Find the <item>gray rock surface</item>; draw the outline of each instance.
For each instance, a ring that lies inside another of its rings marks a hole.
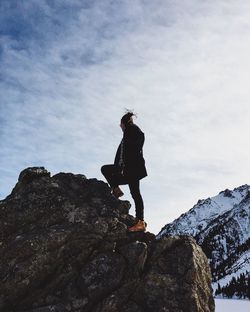
[[[154,234],[148,232],[127,233],[127,227],[135,224],[135,218],[129,214],[130,202],[116,199],[110,192],[108,184],[96,179],[87,179],[84,175],[68,173],[59,173],[51,177],[50,173],[42,167],[26,168],[21,172],[17,183],[10,195],[0,202],[0,311],[5,312],[64,312],[69,311],[122,312],[210,312],[214,311],[214,303],[211,286],[211,275],[206,256],[191,237],[173,237],[156,239]]]

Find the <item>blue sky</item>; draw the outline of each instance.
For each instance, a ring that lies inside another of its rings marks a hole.
[[[1,0],[0,8],[0,198],[5,198],[11,191],[17,181],[20,171],[29,166],[45,166],[53,175],[60,171],[85,174],[89,178],[104,179],[100,171],[101,165],[113,162],[116,150],[123,135],[118,123],[126,108],[133,109],[139,115],[135,122],[145,134],[144,155],[149,176],[140,182],[145,206],[145,217],[150,231],[158,233],[161,227],[192,207],[200,199],[215,195],[226,188],[233,188],[249,182],[249,127],[250,107],[248,102],[250,97],[249,83],[250,79],[250,3],[246,1],[217,0],[211,1],[130,0],[119,1],[103,0],[89,1]],[[123,186],[125,198],[133,202],[127,186]],[[134,205],[131,211],[134,215]]]

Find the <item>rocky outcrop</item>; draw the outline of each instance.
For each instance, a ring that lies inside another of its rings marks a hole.
[[[134,224],[135,218],[129,214],[130,202],[116,199],[110,192],[108,184],[96,179],[87,179],[84,175],[68,173],[59,173],[51,177],[49,172],[42,167],[32,167],[21,172],[18,182],[9,196],[0,202],[0,257],[1,261],[0,272],[0,311],[58,312],[71,311],[111,312],[115,311],[132,312],[158,311],[179,312],[214,312],[214,303],[212,295],[210,272],[206,256],[191,237],[173,237],[156,239],[154,234],[148,232],[128,233],[126,228]]]

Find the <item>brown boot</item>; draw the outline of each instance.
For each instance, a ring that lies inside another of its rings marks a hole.
[[[118,198],[124,195],[124,194],[120,188],[118,187],[120,186],[112,188],[112,194],[117,198]]]
[[[128,228],[128,231],[131,232],[141,231],[145,232],[146,230],[146,226],[147,226],[146,222],[145,222],[142,220],[138,220],[138,222],[133,226]]]

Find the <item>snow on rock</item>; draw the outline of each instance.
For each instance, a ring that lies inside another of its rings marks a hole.
[[[235,207],[249,194],[250,190],[250,185],[243,185],[231,191],[227,189],[221,192],[217,195],[206,199],[198,200],[197,204],[192,207],[188,212],[183,214],[177,219],[171,223],[162,228],[162,229],[157,236],[157,238],[164,236],[170,232],[177,235],[180,233],[195,236],[207,227],[209,222],[214,219]]]
[[[231,281],[234,276],[236,278],[241,275],[240,274],[248,272],[250,272],[250,251],[246,251],[248,252],[243,253],[235,263],[233,263],[232,267],[228,268],[226,268],[226,273],[225,277],[221,278],[219,281],[219,283],[221,287],[225,286]],[[217,287],[217,283],[214,283],[213,287],[214,289],[214,291]]]

